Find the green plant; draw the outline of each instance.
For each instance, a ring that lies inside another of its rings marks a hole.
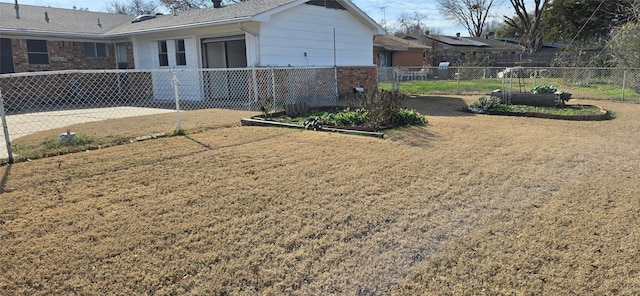
[[[352,126],[360,125],[366,123],[368,114],[367,110],[361,108],[354,110],[348,108],[340,112],[334,114],[330,114],[327,119],[327,121],[330,125],[343,126],[351,125]]]
[[[478,102],[473,102],[470,106],[471,108],[484,109],[490,110],[493,109],[497,108],[501,103],[501,98],[500,98],[496,96],[492,96],[488,97],[484,96],[479,98]]]
[[[559,95],[560,100],[556,103],[557,107],[563,107],[565,102],[569,101],[571,98],[572,94],[566,91],[558,91],[558,90],[555,86],[551,85],[540,85],[535,87],[531,90],[532,95],[533,94],[538,94],[547,93],[552,94]]]
[[[272,97],[268,97],[266,98],[259,98],[257,104],[258,104],[258,108],[262,113],[263,114],[265,119],[269,119],[269,113],[271,110],[273,106],[273,101],[274,101]]]
[[[398,110],[398,119],[399,125],[423,125],[427,123],[426,117],[422,115],[414,109],[410,109],[402,108]]]
[[[565,102],[570,100],[572,95],[572,94],[566,91],[561,91],[560,96],[561,99]]]
[[[544,85],[539,85],[533,88],[531,91],[532,94],[547,93],[554,94],[557,90],[556,86],[543,84]]]

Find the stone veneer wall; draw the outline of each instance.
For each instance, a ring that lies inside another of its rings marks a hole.
[[[87,70],[110,69],[117,69],[115,53],[115,47],[113,43],[107,43],[107,57],[86,58],[84,52],[84,42],[80,41],[70,41],[48,40],[47,44],[49,56],[49,65],[31,65],[28,60],[26,39],[12,39],[12,45],[14,69],[16,73],[25,72],[47,71],[68,70]],[[132,44],[128,43],[127,50],[128,68],[133,70],[134,66]]]

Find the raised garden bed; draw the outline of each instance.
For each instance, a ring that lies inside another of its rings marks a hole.
[[[517,105],[525,105],[547,107],[554,107],[558,105],[558,99],[556,95],[552,93],[511,93],[511,94],[493,91],[490,95],[503,98],[503,103],[507,103]]]
[[[550,112],[520,111],[509,111],[468,107],[463,111],[479,114],[481,114],[511,116],[518,116],[542,118],[567,120],[588,121],[597,121],[610,119],[611,117],[608,111],[598,106],[590,105],[565,105],[564,109],[571,109],[594,108],[596,114],[578,114],[572,115],[558,114],[554,114]],[[560,111],[562,108],[559,108]]]
[[[555,94],[543,93],[536,94],[528,93],[511,93],[510,103],[514,105],[529,105],[533,106],[554,107],[558,104],[558,99]]]
[[[385,134],[374,131],[370,128],[357,126],[320,126],[310,129],[329,132],[334,132],[346,134],[383,138]],[[283,127],[301,129],[309,129],[306,125],[302,124],[286,122],[282,122],[271,120],[267,120],[261,115],[257,115],[250,118],[244,118],[239,121],[246,126],[268,126]],[[272,118],[279,115],[277,113],[270,116]],[[284,115],[284,111],[280,115]]]

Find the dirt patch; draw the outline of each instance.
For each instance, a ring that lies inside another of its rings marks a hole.
[[[389,131],[384,139],[275,128],[253,127],[221,127],[188,136],[159,139],[2,167],[0,206],[0,288],[4,295],[87,294],[199,294],[322,295],[330,294],[369,295],[398,294],[556,294],[570,291],[580,294],[640,294],[637,253],[640,173],[637,132],[640,119],[640,105],[598,101],[604,108],[617,112],[615,121],[582,122],[527,118],[470,115],[459,110],[477,97],[412,98],[407,104],[430,117],[428,126]]]

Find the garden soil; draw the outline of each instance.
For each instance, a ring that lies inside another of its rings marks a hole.
[[[384,139],[292,129],[238,126],[241,114],[230,115],[228,111],[184,112],[185,120],[212,122],[214,128],[183,136],[168,137],[3,166],[0,191],[0,294],[7,295],[434,295],[477,295],[640,294],[640,105],[605,101],[570,101],[600,105],[616,114],[613,120],[590,122],[478,115],[460,111],[476,97],[412,97],[406,104],[428,116],[429,125],[386,132]],[[101,124],[100,129],[122,127],[122,132],[139,123],[138,132],[155,132],[161,122],[173,119],[155,114],[152,119],[116,120]]]

